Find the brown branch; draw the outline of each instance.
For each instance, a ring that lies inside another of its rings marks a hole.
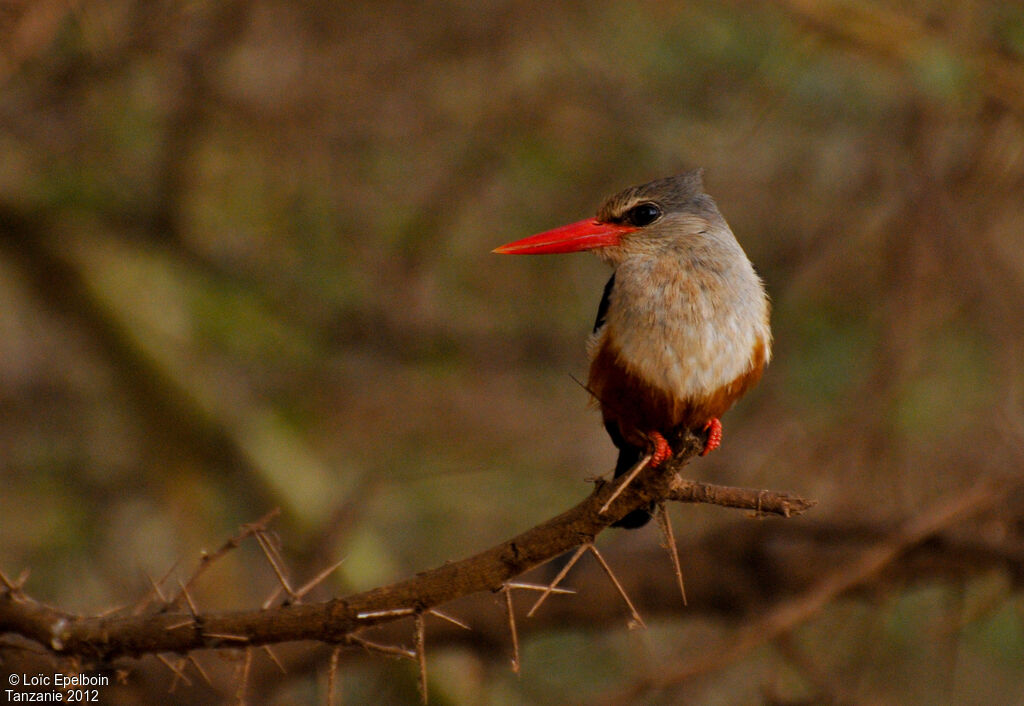
[[[177,596],[170,602],[170,606],[180,606],[182,599],[187,598],[189,589],[193,588],[196,582],[208,567],[221,558],[235,549],[247,538],[258,532],[264,531],[271,521],[280,515],[280,508],[275,508],[255,522],[245,524],[238,533],[227,540],[216,550],[212,553],[203,552],[200,557],[199,563],[191,575],[181,588]],[[159,583],[153,582],[154,591],[159,597],[163,598],[160,594]]]
[[[786,518],[801,514],[816,504],[815,500],[808,500],[797,496],[766,490],[759,490],[717,485],[682,479],[677,476],[671,479],[666,499],[678,502],[712,504],[732,508],[753,510],[759,515],[775,515]]]
[[[210,613],[195,616],[172,605],[140,616],[77,617],[5,589],[0,592],[0,632],[12,632],[35,641],[58,655],[100,660],[162,652],[186,652],[194,649],[261,645],[300,640],[315,640],[332,643],[357,644],[356,631],[430,609],[460,597],[483,591],[500,591],[507,581],[578,546],[589,543],[605,528],[631,511],[676,496],[687,502],[713,502],[727,506],[731,497],[738,507],[791,516],[812,504],[795,497],[768,491],[732,489],[678,481],[676,472],[703,447],[703,441],[690,434],[681,452],[663,467],[642,472],[602,515],[600,509],[614,492],[616,484],[599,483],[587,498],[567,511],[503,543],[461,561],[449,563],[387,586],[317,604],[291,604],[265,610]]]

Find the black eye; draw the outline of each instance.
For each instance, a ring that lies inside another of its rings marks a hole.
[[[662,211],[656,204],[647,202],[637,205],[627,211],[624,216],[624,220],[630,224],[637,227],[643,227],[652,223],[662,215]]]

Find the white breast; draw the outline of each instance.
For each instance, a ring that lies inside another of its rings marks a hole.
[[[765,344],[766,362],[770,352],[767,299],[761,282],[741,250],[739,262],[733,262],[726,268],[694,263],[674,257],[630,258],[619,265],[610,299],[605,325],[596,333],[590,347],[592,354],[606,337],[617,348],[626,367],[648,382],[681,398],[707,396],[750,370],[752,352],[760,339]]]

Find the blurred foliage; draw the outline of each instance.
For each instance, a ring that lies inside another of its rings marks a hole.
[[[609,191],[697,165],[773,295],[776,355],[761,386],[727,416],[724,449],[691,468],[704,479],[798,491],[821,500],[810,522],[852,517],[898,522],[981,476],[1022,472],[1024,409],[1024,8],[1003,2],[541,3],[532,1],[346,3],[253,1],[165,3],[34,0],[7,4],[0,16],[0,533],[0,568],[10,575],[31,567],[30,593],[68,609],[94,613],[146,594],[149,583],[278,505],[283,553],[307,576],[342,557],[345,561],[321,597],[375,585],[488,546],[567,507],[588,489],[579,480],[609,469],[614,455],[583,390],[569,377],[585,375],[584,343],[607,271],[593,257],[498,259],[489,250],[502,242],[588,215]],[[788,639],[664,698],[666,703],[795,703],[800,699],[882,703],[1019,703],[1024,697],[1021,597],[1009,582],[891,588],[873,601],[837,604]],[[611,624],[537,634],[525,644],[521,679],[483,652],[438,649],[432,674],[435,703],[561,703],[593,700],[646,672],[693,655],[731,630],[694,609],[662,620],[639,639]],[[198,598],[208,609],[258,606],[276,585],[254,547],[243,547],[206,576]],[[350,702],[416,701],[413,669],[377,659],[346,666],[341,682]],[[323,664],[279,679],[267,703],[324,700]],[[697,514],[674,512],[678,536],[739,520],[728,512]],[[974,530],[1021,538],[1021,517],[1010,510],[984,518]],[[156,666],[145,680],[155,691],[116,698],[147,703],[169,680]],[[646,531],[602,542],[658,541]]]

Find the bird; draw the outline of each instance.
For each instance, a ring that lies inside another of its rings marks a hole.
[[[586,387],[601,410],[603,424],[618,452],[614,479],[626,474],[649,455],[648,465],[655,468],[679,451],[685,431],[704,434],[703,456],[721,444],[721,416],[759,380],[771,357],[770,303],[765,286],[710,195],[704,192],[703,169],[694,169],[625,189],[605,199],[593,217],[499,246],[493,252],[501,254],[551,254],[590,250],[614,269],[604,288],[587,347],[590,363]],[[653,506],[632,511],[612,525],[632,529],[648,523]]]

